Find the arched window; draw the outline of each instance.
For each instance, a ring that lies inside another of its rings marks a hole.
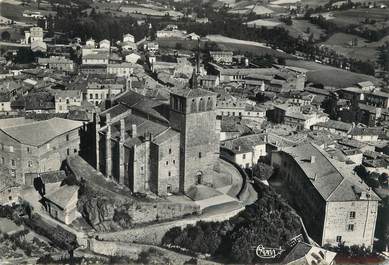
[[[197,112],[197,104],[195,99],[192,99],[191,106],[191,113]]]
[[[202,98],[200,98],[199,107],[199,111],[205,111],[206,109],[206,103],[204,99]]]
[[[213,108],[213,102],[211,98],[209,97],[208,96],[207,106],[207,110],[212,110]]]

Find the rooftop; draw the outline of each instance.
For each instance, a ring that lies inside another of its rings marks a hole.
[[[66,185],[62,186],[57,190],[49,194],[45,195],[45,198],[50,201],[57,205],[63,209],[66,209],[71,200],[77,193],[79,189],[79,186],[74,185],[74,186],[73,186]]]
[[[316,145],[312,143],[307,143],[295,147],[285,148],[283,151],[291,156],[301,168],[309,180],[325,201],[344,201],[367,200],[379,200],[379,198],[358,176],[354,174],[352,168],[342,163],[331,158],[326,152]],[[313,156],[315,160],[312,161]]]
[[[77,129],[83,125],[83,123],[78,121],[69,120],[61,118],[52,118],[52,119],[31,123],[18,125],[13,127],[2,128],[1,130],[5,133],[19,142],[25,144],[35,146],[40,146],[59,136],[71,131]]]

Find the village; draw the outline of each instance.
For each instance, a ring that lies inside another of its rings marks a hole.
[[[20,21],[10,18],[0,20],[10,36],[1,34],[0,57],[0,263],[72,264],[206,264],[265,263],[270,260],[278,264],[328,264],[381,263],[388,259],[389,210],[389,90],[385,67],[377,63],[374,75],[353,71],[363,63],[345,55],[334,55],[319,49],[313,58],[308,52],[291,53],[264,42],[244,40],[213,33],[204,35],[198,28],[210,26],[206,16],[182,16],[178,8],[137,3],[138,11],[125,4],[117,11],[112,4],[96,1],[76,16],[94,19],[109,16],[134,22],[122,32],[123,25],[119,23],[115,33],[98,37],[87,34],[87,26],[71,32],[57,32],[52,25],[86,3],[58,5],[40,12],[27,3],[20,13]],[[262,19],[287,18],[271,10],[279,7],[295,19],[307,9],[296,3],[289,4],[265,2],[263,6],[271,5],[267,12],[258,14]],[[231,16],[246,14],[247,10],[265,11],[241,4],[224,3],[218,12],[226,8]],[[386,9],[385,3],[375,3],[370,9]],[[117,15],[102,15],[103,6]],[[267,31],[253,27],[246,21],[247,30]],[[332,5],[329,9],[334,12],[341,7]],[[119,12],[129,12],[129,16],[120,16]],[[304,45],[312,45],[309,37]]]

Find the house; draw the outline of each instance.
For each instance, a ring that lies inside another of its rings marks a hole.
[[[285,256],[282,261],[282,264],[291,265],[308,265],[319,264],[332,265],[336,264],[335,259],[337,253],[321,248],[314,244],[309,244],[301,241],[296,244]]]
[[[77,217],[76,213],[77,209],[78,193],[79,187],[74,185],[74,186],[63,185],[57,190],[45,196],[45,201],[47,206],[47,210],[50,215],[54,218],[68,225],[72,223]]]
[[[109,51],[111,46],[110,41],[106,39],[103,40],[99,42],[99,47],[100,49],[104,49]]]
[[[123,37],[123,43],[127,42],[131,42],[134,43],[135,41],[135,40],[134,36],[128,33],[126,34],[124,34]]]
[[[200,38],[200,36],[195,33],[191,33],[187,35],[186,34],[185,38],[191,40],[199,40]]]
[[[107,65],[109,61],[109,53],[107,52],[95,52],[93,53],[83,54],[82,59],[82,64],[85,65]]]
[[[140,58],[141,60],[141,56],[135,53],[132,53],[125,56],[125,61],[129,63],[136,64],[139,60]]]
[[[370,81],[362,81],[364,82],[360,82],[356,84],[357,86],[358,87],[362,89],[364,91],[373,91],[375,89],[375,85]]]
[[[55,111],[55,99],[53,95],[51,93],[47,92],[41,92],[37,93],[30,93],[26,96],[24,98],[24,108],[27,113],[54,113]]]
[[[353,127],[353,124],[347,123],[340,121],[333,120],[329,120],[325,122],[322,122],[312,125],[312,130],[322,130],[327,131],[331,133],[336,134],[343,136],[347,136]]]
[[[353,168],[332,158],[328,153],[313,143],[308,143],[286,148],[281,151],[271,153],[271,164],[278,173],[288,194],[289,202],[302,218],[309,235],[322,246],[328,244],[335,246],[341,243],[348,246],[355,245],[369,247],[373,246],[378,207],[380,199],[354,172]]]
[[[389,93],[377,90],[376,90],[369,92],[365,93],[365,98],[366,104],[381,108],[388,109],[389,107]]]
[[[228,64],[226,65],[232,64],[233,60],[233,52],[231,51],[210,51],[210,56],[213,62],[214,62],[218,64]]]
[[[25,176],[25,185],[28,186],[34,186],[34,187],[40,194],[45,195],[46,193],[46,185],[50,184],[52,186],[57,186],[58,189],[61,185],[62,181],[67,178],[65,171],[61,170],[57,171],[53,171],[37,173],[26,173]]]
[[[10,94],[5,94],[1,93],[0,96],[0,112],[10,112],[11,110],[11,98]]]
[[[349,133],[349,137],[352,139],[363,142],[377,142],[379,137],[385,134],[384,128],[378,127],[354,127]]]
[[[255,105],[249,103],[249,100],[241,99],[230,96],[225,96],[227,97],[219,96],[217,102],[217,114],[219,117],[228,116],[235,116],[239,117],[243,119],[248,119],[260,122],[264,120],[266,114],[265,110]]]
[[[206,88],[213,88],[219,86],[220,81],[218,76],[214,75],[201,75],[203,76],[199,76],[198,80],[200,84],[201,87]]]
[[[114,76],[121,77],[129,77],[133,74],[134,66],[133,64],[129,63],[119,63],[115,64],[108,64],[107,67],[107,74],[116,75]]]
[[[274,109],[268,111],[267,115],[270,120],[276,123],[281,123],[289,125],[294,127],[298,130],[310,129],[312,125],[314,125],[318,123],[325,122],[330,118],[320,110],[316,109],[311,106],[296,106],[288,104],[279,104],[274,106]]]
[[[75,67],[75,65],[73,61],[64,57],[65,56],[51,56],[48,58],[38,58],[38,64],[46,66],[48,66],[49,69],[51,69],[68,72],[73,72]]]
[[[153,53],[157,52],[159,49],[159,44],[156,42],[145,42],[143,45],[143,50],[146,51]]]
[[[79,152],[80,146],[80,134],[79,130],[83,126],[82,122],[75,121],[59,118],[52,118],[52,119],[35,122],[25,123],[0,129],[0,168],[3,178],[13,177],[18,184],[25,184],[25,173],[43,172],[59,170],[62,162],[68,156]]]
[[[264,141],[265,136],[262,134],[255,134],[251,135],[242,136],[237,138],[224,141],[220,143],[221,149],[221,156],[223,156],[239,165],[243,168],[250,168],[257,163],[260,158],[266,156],[266,144]]]
[[[53,92],[55,99],[55,112],[58,113],[65,113],[69,112],[70,107],[73,106],[81,106],[82,99],[82,95],[81,90],[55,90]]]
[[[19,184],[12,179],[10,178],[3,178],[0,182],[0,205],[11,205],[15,203],[18,203],[22,188]]]
[[[89,102],[96,106],[100,105],[104,100],[112,97],[123,92],[124,88],[123,84],[107,83],[108,84],[102,83],[101,83],[92,82],[88,83],[86,88],[83,93],[83,98]]]

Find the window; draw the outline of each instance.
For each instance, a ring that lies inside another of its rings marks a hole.
[[[175,160],[173,160],[173,164],[175,164]]]
[[[90,94],[90,99],[93,99],[93,94]]]
[[[9,147],[10,151],[10,152],[14,152],[14,150],[13,146],[11,146]]]
[[[28,161],[28,167],[32,167],[32,163],[33,165],[32,161]]]
[[[342,236],[337,236],[336,238],[336,242],[341,243],[342,241]]]
[[[96,92],[95,97],[95,99],[98,99],[98,94]]]
[[[70,102],[70,100],[68,99],[66,99],[66,104],[69,104]]]
[[[143,171],[143,166],[139,169],[142,171]]]
[[[11,166],[15,166],[15,160],[13,159],[11,159]]]
[[[4,164],[5,164],[5,158],[3,156],[1,159],[1,163]]]
[[[68,134],[66,136],[66,141],[69,141],[70,138]]]
[[[12,199],[12,196],[9,196],[9,201],[13,200]]]
[[[201,158],[202,158],[202,154],[203,153],[199,152],[198,157]]]
[[[244,159],[246,159],[246,154],[243,154],[242,157]]]
[[[26,149],[28,153],[30,152],[30,148],[28,146]]]
[[[15,169],[11,169],[10,172],[10,173],[12,177],[16,177],[16,170]]]
[[[171,176],[171,172],[169,170],[168,174],[169,178]]]
[[[168,163],[170,162],[166,161],[166,165],[170,164]]]
[[[354,224],[349,224],[347,228],[347,231],[354,231]]]
[[[171,148],[169,148],[169,154],[173,153],[172,152]]]
[[[70,153],[70,150],[68,148],[67,150],[67,154],[69,157]]]
[[[74,153],[77,153],[77,149],[74,149]]]
[[[351,211],[349,215],[350,219],[355,219],[356,214],[355,211]]]

